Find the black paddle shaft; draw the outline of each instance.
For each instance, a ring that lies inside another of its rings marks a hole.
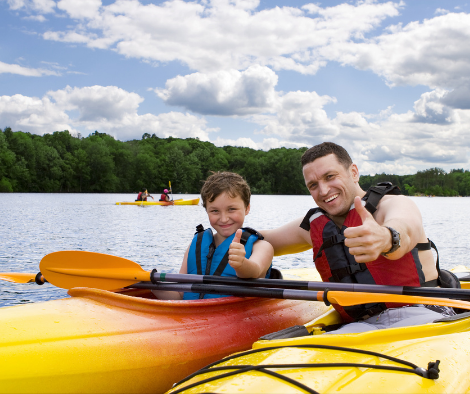
[[[260,297],[265,298],[288,299],[314,301],[318,301],[318,292],[312,291],[269,288],[253,288],[241,286],[229,285],[198,284],[184,283],[160,283],[154,284],[147,282],[141,282],[127,287],[131,288],[143,288],[157,290],[200,293],[237,296],[246,297]]]
[[[201,284],[233,285],[247,287],[264,287],[284,289],[309,290],[322,291],[340,291],[378,293],[427,297],[445,298],[470,301],[470,290],[464,289],[425,287],[395,286],[368,284],[340,283],[326,282],[289,280],[281,279],[245,279],[206,275],[180,274],[158,273],[155,269],[151,274],[151,279],[154,284],[162,282],[192,283]]]

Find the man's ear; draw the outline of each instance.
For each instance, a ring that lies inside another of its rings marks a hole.
[[[352,163],[349,169],[352,177],[355,182],[359,182],[359,172],[358,168],[356,164]]]
[[[248,204],[248,205],[245,209],[245,215],[248,215],[250,211],[250,204]]]

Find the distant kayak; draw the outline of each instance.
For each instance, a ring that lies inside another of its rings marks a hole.
[[[167,201],[145,201],[123,202],[116,202],[116,205],[160,205],[164,206],[173,205],[198,205],[200,200],[199,198],[194,198],[196,199],[182,199],[171,201],[165,202]]]

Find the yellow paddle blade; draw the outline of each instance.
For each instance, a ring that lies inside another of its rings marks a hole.
[[[15,283],[28,283],[35,282],[36,273],[23,273],[7,272],[3,272],[5,273],[0,273],[0,280],[2,280]]]
[[[327,296],[329,302],[343,306],[348,306],[376,302],[400,303],[407,304],[420,304],[437,305],[453,307],[470,310],[470,302],[458,300],[441,298],[422,297],[416,296],[400,295],[380,293],[348,292],[338,291],[328,291]]]
[[[145,271],[136,263],[130,260],[110,255],[98,253],[82,251],[59,251],[47,255],[40,261],[40,270],[47,281],[58,287],[69,289],[75,287],[85,287],[96,288],[106,290],[112,290],[128,286],[141,281],[150,281],[150,272]]]

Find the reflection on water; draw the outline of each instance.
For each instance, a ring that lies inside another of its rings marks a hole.
[[[183,255],[199,223],[208,226],[207,216],[202,206],[116,206],[115,201],[133,201],[136,195],[124,194],[0,194],[0,271],[37,273],[40,260],[48,253],[63,250],[83,250],[120,256],[138,262],[146,271],[156,268],[161,272],[177,272]],[[470,246],[468,232],[465,226],[470,220],[470,198],[439,198],[413,198],[421,210],[427,234],[438,246],[443,267],[448,268],[458,264],[466,264]],[[245,225],[259,230],[277,227],[305,214],[314,204],[310,196],[272,196],[256,195],[252,197],[250,214],[246,218]],[[66,291],[48,284],[41,286],[34,284],[13,284],[2,281],[0,285],[0,306],[66,297]],[[297,267],[312,267],[312,251],[299,254],[275,257],[274,266],[281,268]],[[198,195],[175,195],[174,198],[194,198]]]

